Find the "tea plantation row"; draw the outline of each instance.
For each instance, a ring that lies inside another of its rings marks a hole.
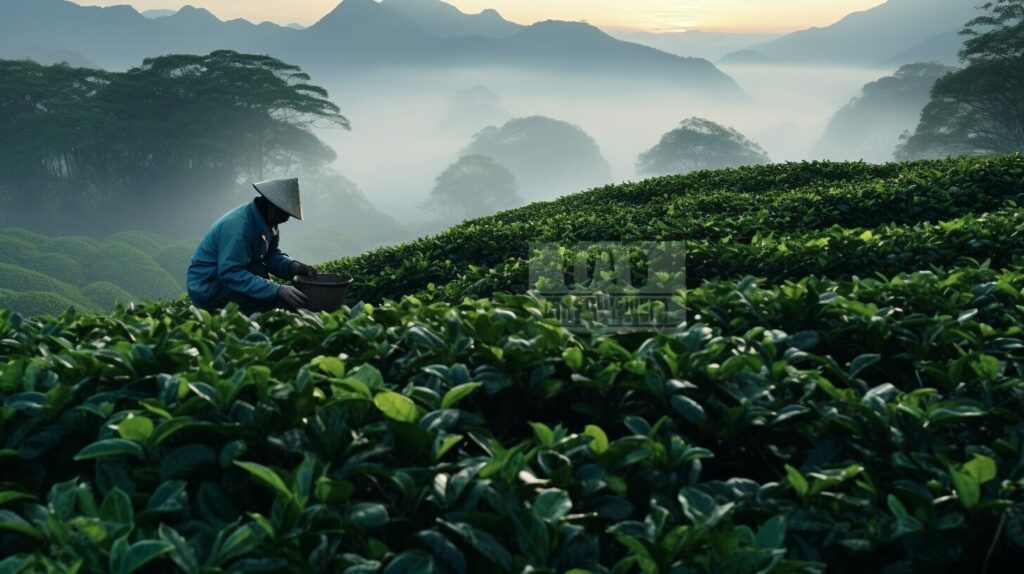
[[[123,308],[111,314],[30,318],[0,310],[0,572],[101,572],[590,573],[1011,572],[1024,557],[1024,246],[1024,157],[1013,156],[888,165],[815,163],[710,172],[603,188],[465,223],[440,235],[326,265],[355,275],[357,304],[333,314],[207,314],[178,301]],[[672,333],[575,334],[550,318],[549,304],[526,293],[530,241],[573,242],[612,240],[680,241],[685,246],[688,324]]]
[[[500,296],[501,301],[423,304],[413,299],[327,315],[210,315],[178,303],[119,310],[110,316],[67,314],[59,318],[31,319],[0,313],[1,394],[0,547],[11,557],[0,563],[2,572],[620,572],[1000,572],[1024,556],[1024,436],[1021,355],[1024,351],[1024,276],[1016,261],[1009,271],[978,266],[841,282],[810,278],[769,288],[752,279],[708,282],[687,296],[695,323],[675,334],[578,337],[543,316],[543,303],[528,296]]]
[[[117,301],[125,303],[163,298],[174,298],[184,293],[184,275],[195,244],[188,242],[174,242],[158,235],[141,232],[125,232],[112,235],[101,241],[85,237],[48,237],[17,228],[0,228],[0,308],[12,309],[27,315],[42,314],[58,314],[71,305],[82,311],[112,311]]]
[[[829,241],[849,243],[848,229],[857,228],[855,238],[870,230],[876,235],[899,232],[898,227],[931,223],[969,221],[968,214],[979,215],[1024,204],[1024,158],[1020,154],[997,158],[970,158],[883,165],[836,163],[810,163],[762,166],[651,179],[633,184],[610,186],[473,220],[433,237],[326,264],[325,269],[347,273],[356,278],[354,298],[374,302],[414,293],[423,298],[459,302],[468,288],[473,296],[488,296],[496,290],[526,291],[530,242],[555,242],[564,245],[588,241],[686,241],[691,263],[687,266],[691,286],[707,278],[765,274],[777,264],[791,271],[783,276],[840,271],[869,276],[875,269],[860,269],[865,258],[837,265],[823,261],[834,256]],[[775,243],[826,242],[813,248],[823,262],[792,268],[796,255],[771,250],[762,240],[768,236]],[[890,251],[892,259],[878,271],[916,270],[929,259],[909,257],[900,265],[900,254]],[[933,248],[904,234],[909,251]],[[960,246],[947,245],[948,252],[938,257],[950,260]],[[712,265],[694,264],[702,254],[712,259]],[[974,257],[986,250],[985,246],[960,255]],[[889,250],[877,240],[867,250]],[[747,253],[733,258],[735,248]],[[758,266],[743,271],[751,261]]]

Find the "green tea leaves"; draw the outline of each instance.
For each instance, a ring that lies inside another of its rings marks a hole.
[[[601,454],[607,451],[609,446],[609,441],[607,436],[603,430],[599,426],[593,425],[587,425],[585,428],[584,434],[591,437],[590,448],[597,454]]]
[[[261,483],[271,488],[284,498],[289,500],[292,496],[292,493],[283,480],[271,469],[265,466],[255,463],[250,462],[234,461],[235,465],[245,470]]]
[[[73,459],[80,461],[119,456],[130,456],[138,458],[144,458],[144,449],[136,443],[129,440],[121,439],[105,439],[94,443],[82,449]]]
[[[799,470],[787,464],[785,467],[788,481],[795,491],[801,496],[805,496],[809,491],[810,486],[805,477],[801,474]]]
[[[411,399],[400,394],[388,391],[388,392],[378,393],[373,400],[378,409],[390,418],[400,422],[413,423],[419,419],[419,410]]]
[[[154,431],[154,423],[148,418],[140,416],[130,416],[118,424],[117,430],[121,438],[136,442],[143,442],[147,441]]]
[[[995,461],[985,455],[976,455],[973,459],[959,467],[950,466],[948,470],[956,491],[957,495],[964,507],[970,509],[976,506],[980,500],[981,494],[981,487],[986,483],[994,479],[997,475],[997,469]]]
[[[453,407],[463,399],[468,396],[474,391],[482,386],[482,383],[472,382],[459,385],[453,388],[446,393],[442,399],[441,408],[447,409]]]

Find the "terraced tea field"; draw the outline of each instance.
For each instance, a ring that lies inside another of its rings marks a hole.
[[[333,314],[207,314],[180,301],[151,303],[104,314],[77,313],[31,318],[0,310],[0,553],[0,572],[433,572],[598,573],[1009,572],[1024,558],[1024,214],[1024,157],[1011,156],[903,164],[794,164],[700,173],[607,187],[465,223],[437,236],[325,265],[356,277],[359,303]],[[674,332],[614,334],[577,333],[546,317],[545,301],[526,291],[529,243],[595,241],[670,240],[686,243],[689,323]]]

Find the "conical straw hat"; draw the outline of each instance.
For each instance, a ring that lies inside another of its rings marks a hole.
[[[301,205],[300,192],[297,178],[272,180],[253,184],[253,188],[278,208],[299,220],[303,220],[303,214]]]

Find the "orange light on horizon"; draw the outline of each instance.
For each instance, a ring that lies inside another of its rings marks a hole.
[[[830,25],[847,14],[882,4],[883,0],[721,0],[444,0],[466,13],[475,14],[492,7],[508,20],[527,25],[544,19],[584,21],[599,27],[665,32],[701,29],[706,31],[747,33],[762,32],[781,33],[816,26]],[[270,0],[76,0],[85,5],[109,6],[128,3],[140,11],[152,9],[177,9],[187,4],[205,8],[221,19],[245,18],[255,23],[270,21],[282,24],[297,23],[310,26],[339,4],[341,0],[291,0],[287,3]]]

